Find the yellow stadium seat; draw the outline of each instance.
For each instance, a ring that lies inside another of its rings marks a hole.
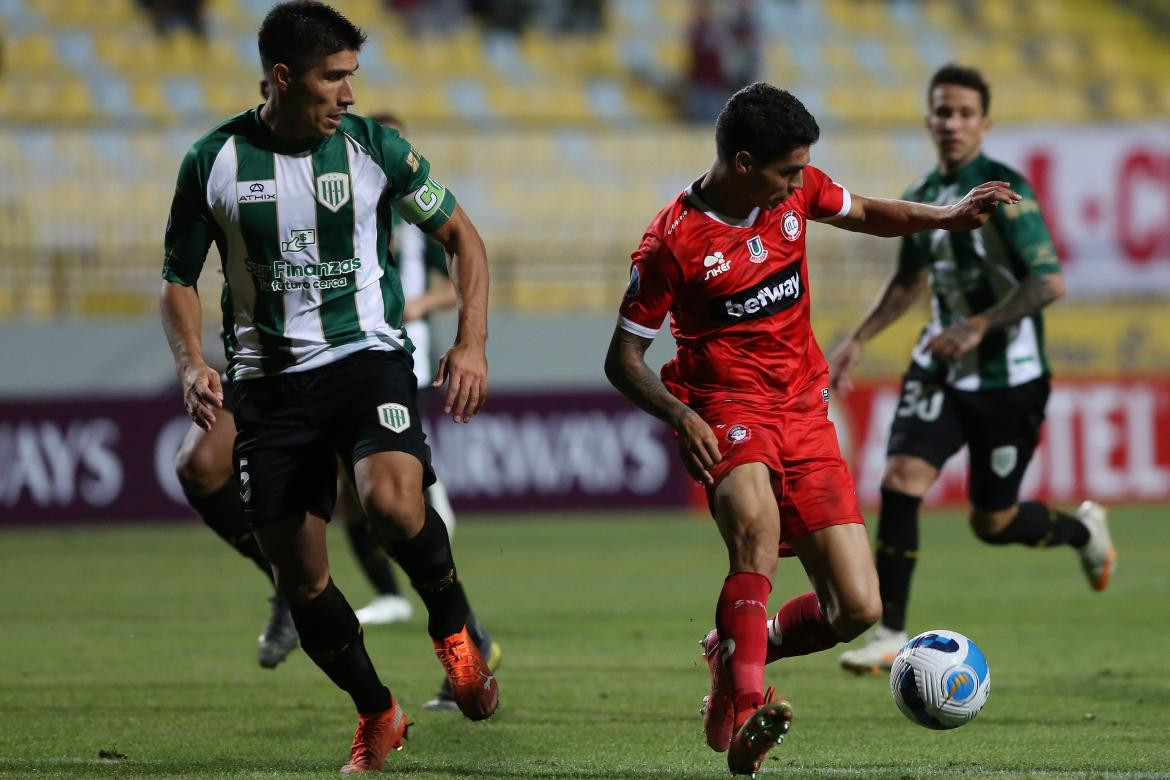
[[[19,37],[3,39],[3,62],[4,68],[15,72],[56,70],[60,68],[61,64],[57,56],[54,40],[49,35],[37,33]]]

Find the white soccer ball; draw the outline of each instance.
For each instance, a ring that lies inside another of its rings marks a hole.
[[[892,662],[890,684],[893,697],[899,709],[912,721],[930,729],[951,729],[962,725],[973,719],[986,704],[990,690],[990,673],[986,659],[977,645],[961,633],[945,630],[931,630],[917,635],[903,646]]]

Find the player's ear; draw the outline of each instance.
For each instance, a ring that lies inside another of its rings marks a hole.
[[[745,150],[742,150],[736,153],[734,163],[736,171],[741,174],[748,174],[755,166],[755,162],[751,153]]]
[[[290,68],[286,64],[278,63],[273,66],[271,77],[271,83],[274,88],[280,91],[287,91],[291,84],[292,76]]]

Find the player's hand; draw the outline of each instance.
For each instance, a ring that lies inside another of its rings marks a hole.
[[[932,339],[927,345],[927,349],[935,356],[951,360],[958,358],[975,348],[980,344],[987,328],[986,321],[983,317],[976,315],[964,321],[950,325]]]
[[[705,485],[713,485],[714,481],[709,470],[722,459],[718,441],[711,427],[697,414],[689,408],[675,426],[678,446],[685,467],[692,477],[698,482]]]
[[[216,421],[214,410],[223,407],[223,392],[219,374],[204,363],[187,368],[182,372],[181,379],[185,407],[188,415],[197,426],[204,430],[209,430]]]
[[[1001,204],[1008,205],[1018,203],[1022,197],[1012,190],[1007,182],[995,181],[982,184],[974,188],[961,200],[947,208],[941,227],[948,230],[971,230],[984,225],[990,218],[992,212]]]
[[[846,397],[854,387],[851,372],[861,360],[864,350],[863,344],[860,340],[850,337],[840,344],[832,354],[829,363],[830,386],[835,394],[842,398]]]
[[[451,415],[455,422],[469,422],[472,416],[481,409],[486,399],[487,389],[487,361],[483,344],[474,345],[457,341],[440,359],[437,374],[432,387],[439,388],[449,380],[447,396],[444,405],[444,412]]]

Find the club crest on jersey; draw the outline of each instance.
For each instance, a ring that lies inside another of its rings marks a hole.
[[[749,427],[739,424],[735,424],[728,429],[726,436],[727,440],[733,444],[743,442],[749,440],[752,434]]]
[[[747,243],[747,247],[750,253],[750,261],[758,264],[764,262],[768,256],[768,250],[764,247],[761,236],[757,235],[749,239]]]
[[[725,257],[723,253],[718,251],[710,255],[706,256],[703,261],[704,267],[708,269],[705,276],[705,281],[721,274],[729,270],[731,265],[731,260]]]
[[[789,210],[784,213],[781,222],[781,229],[784,236],[788,241],[795,241],[799,239],[802,233],[803,227],[803,221],[800,215],[794,210]]]
[[[290,241],[281,241],[281,248],[282,252],[298,252],[303,251],[310,245],[315,245],[315,229],[305,229],[289,228]]]
[[[638,266],[634,265],[631,269],[630,278],[624,297],[627,299],[632,299],[636,297],[640,289],[640,271]]]
[[[316,177],[316,188],[317,200],[324,206],[335,213],[350,200],[350,183],[348,173],[327,173]]]

